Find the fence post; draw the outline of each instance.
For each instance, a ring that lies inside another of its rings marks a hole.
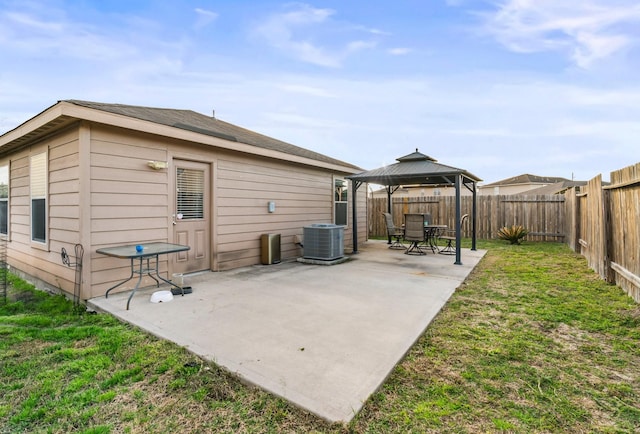
[[[603,189],[602,203],[603,209],[604,243],[604,258],[603,256],[604,264],[605,280],[610,283],[615,283],[615,270],[612,269],[611,264],[611,259],[613,256],[613,234],[611,210],[611,191]]]

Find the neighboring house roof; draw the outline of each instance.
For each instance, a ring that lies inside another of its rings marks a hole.
[[[501,180],[493,183],[487,184],[482,186],[483,188],[490,187],[513,185],[528,184],[554,184],[560,182],[567,181],[571,181],[562,177],[546,177],[529,174],[523,174],[517,176]]]
[[[237,143],[249,145],[253,147],[285,154],[352,170],[353,172],[362,171],[360,167],[267,136],[229,123],[224,121],[189,110],[158,108],[118,104],[113,104],[76,100],[62,100],[18,127],[0,136],[0,154],[10,151],[54,130],[64,127],[79,119],[84,119],[104,122],[114,125],[121,126],[116,118],[98,120],[79,110],[74,110],[73,106],[81,108],[100,111],[128,118],[135,119]],[[237,146],[230,148],[243,151],[249,151],[246,147]],[[40,116],[45,117],[44,122],[33,122]],[[148,131],[157,134],[164,134],[161,132]],[[138,129],[133,126],[124,126],[128,128]]]
[[[520,194],[535,195],[561,194],[570,188],[583,186],[588,183],[585,181],[577,181],[563,180],[565,181],[558,182],[548,185],[524,191]]]

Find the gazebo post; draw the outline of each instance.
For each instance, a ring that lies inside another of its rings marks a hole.
[[[357,191],[362,182],[358,181],[351,181],[352,191],[352,233],[353,247],[352,254],[358,254],[358,248],[357,215]]]
[[[353,254],[358,254],[358,204],[357,206],[358,198],[358,188],[360,183],[357,181],[351,181],[351,211],[352,215],[351,217],[353,236],[352,234],[353,244]]]
[[[477,224],[477,193],[476,184],[474,181],[472,184],[472,242],[471,251],[477,251],[476,245],[477,233],[476,234]]]
[[[455,259],[454,265],[462,265],[461,258],[461,226],[460,222],[461,218],[461,194],[460,190],[461,186],[461,180],[462,176],[458,173],[455,177],[455,218],[455,230],[456,228],[455,236],[456,240]]]
[[[392,215],[393,216],[392,210],[392,206],[391,202],[392,198],[392,186],[388,185],[386,186],[387,198],[387,207],[388,213]],[[388,244],[392,244],[392,238],[391,234],[388,233]]]
[[[473,245],[475,249],[476,226],[477,220],[476,214],[477,212],[475,182],[482,180],[464,170],[438,163],[435,159],[419,152],[417,148],[415,152],[400,158],[396,158],[396,163],[376,169],[347,176],[352,182],[373,183],[386,186],[387,194],[387,208],[389,213],[393,214],[391,195],[402,185],[419,185],[423,184],[455,186],[456,202],[456,220],[455,225],[456,235],[455,264],[461,265],[461,226],[460,222],[461,216],[461,190],[463,186],[470,189],[474,195],[473,210]],[[354,204],[354,231],[357,232],[357,227]],[[357,251],[357,234],[354,238],[354,251]],[[354,200],[356,200],[355,191],[358,187],[356,183],[353,192]],[[468,186],[469,182],[473,183],[473,189]]]

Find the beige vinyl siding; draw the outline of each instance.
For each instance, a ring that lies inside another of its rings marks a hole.
[[[214,182],[216,200],[217,260],[218,269],[222,270],[259,263],[260,259],[260,236],[265,233],[281,233],[281,257],[285,260],[301,256],[302,250],[294,242],[294,235],[302,236],[304,226],[314,223],[333,223],[333,174],[325,171],[293,165],[285,162],[250,159],[239,156],[223,155],[217,162],[217,176]],[[274,201],[276,206],[275,213],[269,213],[267,207],[269,201]],[[344,238],[351,229],[347,226]]]
[[[126,244],[134,244],[168,240],[168,218],[169,210],[168,177],[170,172],[166,170],[154,170],[148,167],[147,162],[151,160],[167,161],[166,147],[160,142],[147,135],[137,134],[129,131],[93,125],[91,130],[90,181],[91,220],[90,225],[92,244],[92,252],[102,247]],[[130,261],[92,253],[92,281],[91,296],[103,295],[107,288],[130,276]],[[167,277],[167,257],[161,257],[159,268],[162,274]],[[118,290],[130,290],[137,282],[137,277],[123,286]],[[142,286],[154,283],[149,277],[143,279]]]
[[[79,178],[78,155],[78,143],[76,139],[74,142],[59,146],[51,146],[49,153],[49,190],[48,205],[50,249],[59,253],[62,246],[68,247],[80,242],[79,235]]]
[[[221,155],[217,162],[217,176],[214,182],[216,201],[216,225],[217,269],[222,270],[260,263],[260,236],[265,233],[281,233],[281,253],[283,261],[302,256],[303,250],[295,244],[294,236],[302,238],[304,226],[315,223],[333,223],[333,177],[344,177],[346,174],[337,174],[284,162],[249,159],[245,157]],[[358,198],[359,242],[365,241],[367,234],[367,197],[361,194]],[[345,251],[350,251],[352,244],[352,195],[349,189],[348,219],[349,223],[345,229]],[[275,213],[268,213],[267,204],[273,200],[276,205]]]
[[[282,260],[286,260],[301,256],[303,252],[295,243],[295,236],[302,237],[304,226],[314,223],[333,223],[333,180],[350,174],[350,165],[327,159],[298,155],[203,135],[120,115],[106,114],[64,103],[44,112],[3,137],[5,156],[0,163],[9,165],[9,185],[10,191],[8,264],[31,278],[43,289],[73,291],[75,270],[62,264],[60,253],[63,246],[71,256],[76,243],[81,243],[85,249],[81,299],[102,296],[107,288],[130,276],[130,261],[97,254],[96,250],[102,247],[158,241],[175,241],[171,215],[174,211],[174,159],[201,163],[210,169],[209,235],[211,254],[211,269],[215,271],[260,263],[260,236],[265,233],[281,233]],[[47,243],[31,243],[30,157],[44,151],[47,157],[46,210]],[[360,242],[366,238],[366,195],[360,195],[359,214]],[[352,245],[351,203],[349,203],[349,222],[345,230],[345,251]],[[155,170],[146,164],[152,160],[169,162],[169,169]],[[169,257],[161,257],[159,268],[161,274],[168,278]],[[137,278],[119,288],[120,291],[131,290]],[[275,201],[275,212],[268,213],[268,201]],[[141,285],[146,286],[156,282],[146,278]],[[62,106],[68,113],[59,112]]]
[[[8,251],[9,257],[9,264],[12,264],[12,258],[13,252],[17,249],[24,251],[29,244],[30,240],[30,208],[29,185],[29,156],[28,152],[22,152],[19,154],[14,154],[11,159],[10,172],[10,196],[11,206],[10,225],[11,243],[12,249]]]
[[[77,128],[69,128],[41,143],[11,155],[11,214],[10,219],[11,247],[8,260],[9,264],[32,277],[48,284],[53,291],[60,289],[73,294],[74,270],[63,265],[60,258],[60,251],[63,246],[68,249],[80,240],[77,232],[79,215],[78,184],[78,135]],[[30,155],[46,152],[48,171],[47,218],[48,248],[34,248],[31,242],[30,195],[30,182],[29,165]]]
[[[80,186],[78,150],[79,152],[78,128],[74,128],[68,132],[70,141],[65,141],[59,144],[54,142],[49,144],[48,161],[48,206],[47,213],[48,217],[49,259],[51,263],[47,270],[53,276],[47,276],[42,279],[49,282],[55,282],[55,286],[68,293],[73,294],[75,275],[75,269],[62,264],[60,253],[63,247],[67,250],[68,254],[72,256],[71,260],[75,262],[74,244],[80,243],[79,227],[80,217],[80,207],[79,190]]]
[[[59,252],[63,246],[72,255],[74,243],[82,242],[85,250],[81,299],[104,295],[106,289],[130,276],[130,261],[97,254],[96,249],[109,246],[157,241],[174,241],[171,223],[173,173],[172,158],[211,163],[211,195],[210,214],[211,268],[215,271],[260,263],[260,236],[265,233],[281,233],[281,253],[283,261],[302,256],[303,250],[294,241],[295,236],[302,238],[303,227],[311,223],[333,223],[333,179],[345,175],[282,160],[265,158],[98,124],[77,124],[62,133],[12,155],[10,169],[11,209],[10,222],[11,244],[11,265],[55,288],[61,288],[69,294],[73,293],[74,269],[62,265]],[[49,251],[31,248],[30,240],[29,155],[43,151],[48,151],[49,180],[48,189]],[[80,171],[79,130],[86,135],[87,150],[83,155],[89,166]],[[364,201],[358,206],[361,243],[366,237],[366,210]],[[345,230],[345,251],[351,250],[351,204],[349,203],[348,225]],[[169,169],[153,170],[147,164],[150,160],[169,161]],[[168,278],[168,256],[160,257],[160,274]],[[117,290],[128,291],[136,284],[136,277]],[[275,213],[268,213],[268,201],[276,202]],[[144,276],[141,287],[156,283]],[[80,180],[81,173],[90,178]],[[366,194],[358,197],[365,201]]]

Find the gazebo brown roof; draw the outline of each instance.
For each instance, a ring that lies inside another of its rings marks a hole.
[[[456,192],[456,257],[455,264],[461,264],[461,250],[460,246],[461,234],[460,222],[461,218],[461,206],[460,191],[463,186],[470,190],[473,196],[473,206],[471,218],[472,230],[472,250],[476,250],[476,228],[477,200],[476,183],[481,181],[481,179],[465,170],[438,163],[436,159],[421,153],[416,147],[416,151],[403,157],[398,158],[396,163],[376,169],[355,174],[346,177],[352,181],[353,202],[353,250],[356,254],[358,250],[357,238],[356,196],[358,188],[364,183],[373,183],[386,186],[388,197],[388,209],[391,213],[391,195],[402,185],[428,185],[455,186]]]

